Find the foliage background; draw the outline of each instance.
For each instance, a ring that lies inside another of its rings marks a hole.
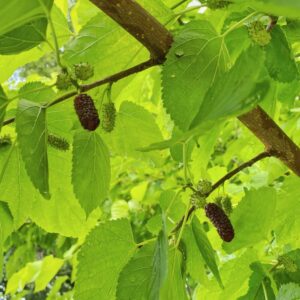
[[[140,4],[170,29],[176,37],[163,68],[157,66],[116,82],[112,87],[112,98],[118,111],[114,130],[110,134],[100,128],[91,134],[82,129],[74,112],[72,98],[50,107],[44,106],[65,94],[54,86],[62,65],[71,68],[75,63],[88,62],[94,66],[95,73],[88,83],[108,76],[148,59],[148,52],[123,29],[87,0],[23,0],[1,1],[0,36],[0,122],[16,117],[16,122],[2,127],[0,149],[0,246],[3,252],[2,277],[3,299],[156,299],[226,299],[300,299],[300,261],[299,218],[300,180],[274,157],[267,158],[244,170],[210,195],[207,201],[212,203],[216,196],[229,195],[232,201],[233,211],[230,216],[236,235],[232,243],[224,244],[202,210],[178,233],[167,241],[167,237],[189,207],[191,191],[181,189],[188,179],[195,184],[202,178],[215,182],[228,172],[264,150],[262,144],[235,117],[259,103],[296,143],[300,144],[299,66],[300,48],[300,8],[297,1],[236,1],[225,9],[213,10],[198,2],[167,0],[138,0]],[[267,24],[270,15],[279,15],[278,23],[271,33],[271,42],[263,48],[253,44],[246,29],[252,21],[258,19]],[[48,132],[63,137],[71,144],[70,150],[62,152],[47,145]],[[100,112],[105,85],[88,91]],[[293,271],[279,260],[284,255],[294,263]],[[182,143],[172,143],[186,133],[189,137]],[[171,139],[166,145],[155,143]],[[147,151],[155,148],[167,148],[162,150]],[[197,132],[189,133],[195,127]]]

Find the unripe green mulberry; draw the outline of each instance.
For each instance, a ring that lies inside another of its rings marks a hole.
[[[297,265],[290,257],[286,255],[283,255],[278,257],[278,263],[283,265],[286,270],[286,271],[291,272],[296,272],[298,269]]]
[[[72,83],[71,77],[67,73],[63,72],[64,73],[60,73],[57,77],[56,84],[57,89],[62,90],[66,90],[70,88],[73,84]]]
[[[212,188],[212,185],[210,181],[206,180],[200,180],[197,185],[197,189],[199,193],[203,194],[201,195],[206,195],[211,192]]]
[[[197,209],[200,208],[204,208],[204,207],[206,204],[206,197],[199,193],[200,192],[195,192],[191,195],[191,199],[190,200],[192,205],[196,207]]]
[[[224,210],[227,215],[230,215],[231,214],[233,209],[232,206],[231,198],[227,196],[223,197],[222,198],[222,202],[221,200],[223,210]]]
[[[99,126],[100,122],[99,116],[96,108],[92,99],[89,95],[85,94],[80,94],[75,98],[74,102],[74,106],[80,122],[84,129],[91,131],[94,131]]]
[[[93,77],[94,73],[94,67],[87,63],[79,63],[74,65],[74,71],[76,78],[84,81],[89,79],[89,78]]]
[[[216,197],[214,202],[221,208],[224,210],[227,215],[230,215],[232,211],[232,205],[230,197],[226,196],[218,196],[220,197]]]
[[[113,102],[109,102],[104,104],[103,103],[102,112],[102,127],[104,131],[111,132],[114,128],[115,124],[116,112],[115,106]]]
[[[225,8],[231,3],[230,1],[222,0],[207,0],[207,7],[208,7],[213,10]]]
[[[234,237],[234,230],[232,225],[228,217],[225,213],[222,208],[220,208],[217,204],[213,203],[208,203],[205,207],[206,216],[208,217],[216,228],[219,234],[223,241],[228,242],[230,242]]]
[[[257,44],[261,46],[265,46],[270,43],[271,39],[271,35],[266,29],[266,27],[263,23],[259,21],[254,21],[256,22],[253,22],[249,25],[248,30],[250,38]]]
[[[67,140],[63,138],[56,136],[52,134],[49,134],[48,137],[48,144],[52,147],[59,150],[65,151],[69,150],[69,144]]]

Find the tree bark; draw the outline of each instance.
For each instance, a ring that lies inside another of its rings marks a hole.
[[[153,58],[163,61],[173,41],[172,36],[169,31],[135,1],[129,0],[89,0],[119,24],[141,43],[149,50]]]
[[[171,46],[173,39],[170,32],[134,0],[89,0],[93,3],[105,13],[113,19],[146,47],[150,52],[152,56],[162,62]],[[278,158],[292,170],[296,174],[300,177],[300,149],[267,114],[259,107],[258,107],[239,117],[239,120],[253,132],[265,146],[267,151]]]

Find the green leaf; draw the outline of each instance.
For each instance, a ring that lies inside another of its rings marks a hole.
[[[243,296],[238,298],[238,300],[256,300],[265,299],[265,294],[264,294],[266,291],[268,298],[266,299],[275,299],[274,293],[270,285],[270,280],[267,276],[267,273],[263,266],[258,262],[256,262],[251,265],[251,270],[252,268],[253,272],[250,277],[249,282],[249,288],[247,293]]]
[[[7,106],[9,102],[5,93],[1,85],[0,86],[0,133],[1,131],[1,130],[5,115]]]
[[[75,194],[87,214],[102,204],[109,190],[110,180],[111,175],[110,172],[110,157],[107,147],[99,135],[95,132],[77,131],[74,136],[73,149],[73,158],[72,181]]]
[[[300,4],[298,1],[292,0],[247,0],[249,1],[241,0],[235,0],[232,2],[241,3],[248,3],[249,6],[261,12],[263,12],[267,13],[271,15],[284,16],[291,18],[299,18],[300,16]]]
[[[28,212],[31,206],[32,200],[34,198],[35,190],[32,185],[25,170],[24,164],[21,157],[21,154],[16,144],[14,144],[1,163],[0,188],[1,200],[7,202],[14,218],[14,225],[17,229],[26,219],[28,215]],[[12,189],[16,192],[11,193]]]
[[[186,300],[188,299],[186,294],[184,282],[182,277],[181,270],[182,256],[180,251],[175,248],[171,250],[170,249],[168,256],[169,257],[168,264],[168,275],[164,285],[163,286],[160,293],[160,298],[158,299],[169,300]]]
[[[285,180],[280,191],[279,192],[277,198],[277,202],[276,213],[274,218],[275,222],[275,228],[276,236],[280,243],[284,244],[286,243],[290,243],[293,241],[297,242],[299,246],[298,233],[300,229],[300,220],[297,216],[299,215],[300,211],[299,201],[300,193],[299,187],[300,181],[299,177],[293,176],[288,176]]]
[[[152,300],[159,299],[160,290],[167,276],[168,272],[168,242],[166,230],[165,217],[163,213],[163,224],[162,229],[159,234],[155,248],[152,267],[152,272],[150,282],[148,288],[147,295],[147,299]]]
[[[142,247],[142,249],[137,252],[121,272],[119,279],[117,290],[117,299],[120,300],[130,299],[143,300],[154,300],[159,299],[159,295],[161,287],[167,275],[168,253],[168,243],[165,229],[162,229],[159,235],[155,247],[153,244],[149,244]],[[164,224],[162,228],[166,228]]]
[[[186,224],[183,235],[182,240],[185,246],[186,256],[186,263],[187,273],[195,280],[200,283],[204,285],[208,283],[207,272],[202,255],[199,250],[192,230],[190,226]]]
[[[205,262],[217,280],[219,284],[221,287],[223,286],[221,278],[219,272],[215,257],[215,252],[212,247],[208,239],[206,234],[203,229],[202,226],[197,218],[198,217],[194,217],[192,221],[192,230],[199,250]]]
[[[300,285],[299,285],[295,283],[289,283],[284,285],[283,285],[280,287],[279,292],[276,298],[276,300],[296,300],[300,299]]]
[[[245,196],[239,204],[234,210],[230,218],[235,232],[235,236],[232,242],[230,243],[223,244],[223,248],[229,253],[233,252],[244,247],[249,247],[263,240],[267,240],[269,236],[274,216],[276,205],[276,191],[272,188],[264,187],[257,190],[246,191]]]
[[[295,61],[290,47],[284,32],[280,27],[281,26],[276,26],[271,32],[272,39],[270,43],[265,47],[266,51],[266,57],[265,64],[271,77],[275,80],[282,82],[290,82],[296,79],[298,72],[297,66]]]
[[[166,109],[175,123],[181,130],[187,130],[200,108],[206,92],[210,86],[214,83],[222,72],[225,71],[226,59],[223,51],[226,47],[222,37],[218,36],[211,24],[206,21],[197,21],[188,23],[184,28],[176,37],[163,68],[162,78],[163,94],[163,101]]]
[[[79,262],[77,274],[77,280],[75,288],[75,300],[95,300],[102,299],[111,300],[115,299],[117,285],[119,274],[128,262],[136,250],[136,246],[134,242],[129,221],[121,218],[120,220],[112,221],[101,224],[91,231],[82,247],[78,256]]]
[[[257,84],[261,70],[259,66],[263,63],[264,56],[262,51],[257,47],[252,47],[242,53],[233,67],[225,74],[221,78],[216,80],[207,93],[197,115],[193,121],[192,127],[194,127],[206,121],[215,121],[219,119],[228,117],[240,113],[251,106],[255,104],[262,99],[261,91],[266,91],[268,87],[268,84]]]
[[[19,98],[25,100],[26,100],[37,103],[44,104],[48,103],[54,100],[57,96],[56,94],[51,87],[44,84],[44,83],[37,81],[33,81],[35,82],[29,82],[24,85],[19,89],[18,94]]]
[[[152,114],[144,108],[131,102],[126,101],[122,103],[116,118],[116,124],[115,128],[111,134],[105,134],[104,137],[108,144],[112,146],[113,150],[119,155],[132,157],[139,159],[149,158],[155,162],[161,159],[159,155],[155,153],[153,154],[143,154],[136,150],[137,149],[143,147],[156,141],[162,139],[162,135],[158,127]]]
[[[147,295],[148,294],[149,284],[152,276],[153,268],[153,257],[155,248],[154,244],[149,244],[144,246],[135,254],[122,271],[119,278],[118,282],[116,300],[125,300],[129,299],[136,300],[147,300],[149,299]]]
[[[35,292],[39,292],[46,288],[47,285],[63,265],[64,261],[63,259],[55,258],[51,255],[43,258],[42,260],[30,263],[29,263],[23,268],[19,271],[11,276],[11,277],[8,281],[6,290],[6,294],[13,294],[19,292],[23,290],[26,284],[31,283],[35,283]]]
[[[0,54],[5,55],[16,54],[28,50],[37,46],[42,42],[46,40],[47,18],[40,18],[42,19],[35,20],[29,23],[23,25],[15,29],[0,36]]]
[[[27,172],[33,184],[45,198],[49,198],[48,166],[47,143],[46,111],[46,108],[30,101],[25,100],[21,100],[18,106],[18,110],[16,120],[16,128],[18,136],[19,145],[21,150],[22,157],[24,161]]]
[[[32,21],[40,18],[45,17],[45,12],[41,4],[43,3],[45,5],[50,9],[54,0],[33,0],[27,1],[21,0],[11,0],[8,2],[5,0],[1,0],[0,3],[1,10],[0,31],[0,36],[15,29],[23,25]]]
[[[1,256],[0,265],[0,279],[3,280],[3,264],[4,260],[3,257],[4,251],[3,246],[6,240],[13,230],[13,217],[11,213],[7,204],[7,203],[0,201],[0,258]],[[5,262],[5,270],[7,267],[7,262]]]
[[[146,52],[136,40],[131,36],[127,34],[125,30],[107,16],[102,13],[98,13],[96,16],[89,20],[89,22],[83,26],[78,35],[67,44],[62,60],[70,66],[83,61],[87,62],[94,66],[95,72],[95,76],[101,78],[115,73],[133,65],[146,58]],[[115,57],[114,64],[111,64],[110,58]]]

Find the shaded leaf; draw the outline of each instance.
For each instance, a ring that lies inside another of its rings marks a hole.
[[[93,300],[104,299],[111,300],[115,299],[117,285],[119,274],[128,262],[136,250],[136,246],[134,242],[129,221],[124,219],[104,223],[93,229],[86,239],[86,241],[82,247],[78,256],[79,262],[77,274],[77,280],[75,288],[75,300]]]
[[[72,181],[75,194],[87,214],[96,208],[101,205],[108,192],[110,183],[110,159],[108,150],[101,138],[96,132],[78,131],[74,135],[73,150],[73,158]]]
[[[22,100],[19,102],[16,120],[16,128],[18,136],[19,145],[21,150],[22,157],[24,161],[27,172],[33,184],[45,198],[50,198],[49,190],[48,167],[47,142],[46,112],[46,108],[30,101]]]

